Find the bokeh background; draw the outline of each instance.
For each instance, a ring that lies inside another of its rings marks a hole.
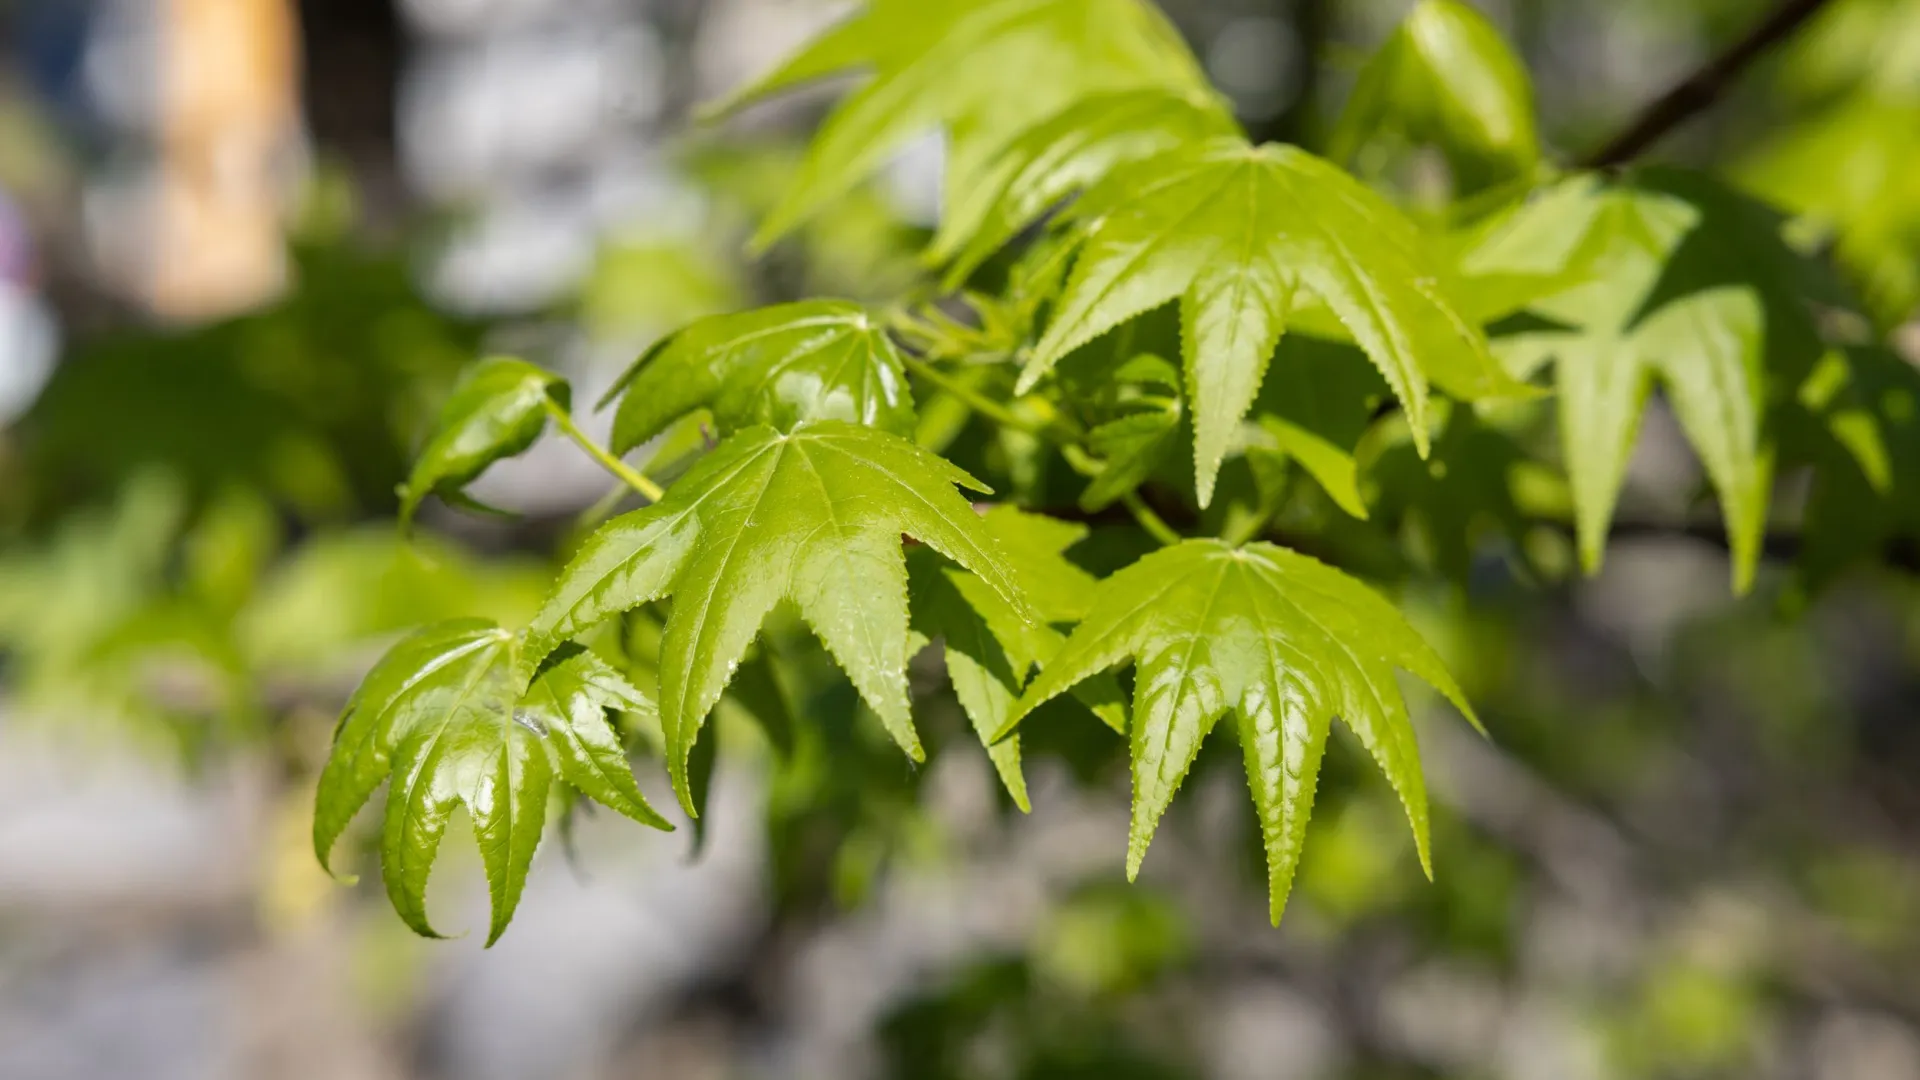
[[[543,849],[515,924],[497,947],[413,940],[371,882],[347,889],[322,875],[307,844],[313,779],[341,700],[395,632],[453,614],[526,617],[577,514],[607,492],[594,466],[560,443],[495,468],[474,492],[513,520],[433,512],[411,546],[393,531],[394,486],[454,373],[480,351],[514,351],[567,374],[589,401],[652,339],[696,315],[807,293],[889,298],[909,282],[938,197],[940,144],[929,139],[762,262],[740,253],[827,97],[815,94],[700,130],[691,109],[761,71],[842,9],[810,0],[0,0],[0,1076],[15,1080],[273,1078],[1204,1077],[1287,1080],[1730,1078],[1920,1080],[1920,595],[1910,567],[1862,570],[1809,598],[1772,566],[1752,596],[1733,599],[1714,529],[1626,529],[1597,579],[1517,574],[1494,542],[1462,549],[1464,575],[1410,575],[1399,592],[1452,662],[1494,734],[1483,742],[1444,710],[1418,717],[1435,799],[1437,881],[1423,879],[1386,786],[1336,749],[1284,926],[1267,928],[1259,854],[1237,761],[1209,750],[1134,888],[1121,884],[1127,797],[1123,750],[1093,728],[1032,737],[1030,818],[999,802],[985,756],[959,739],[917,772],[857,722],[849,689],[823,677],[807,705],[817,737],[778,774],[732,732],[704,844],[581,815]],[[1718,170],[1844,236],[1870,290],[1893,306],[1920,282],[1920,2],[1838,0],[1658,153]],[[1483,0],[1533,67],[1547,142],[1575,158],[1764,15],[1760,0]],[[1255,135],[1312,143],[1325,132],[1358,62],[1406,10],[1405,0],[1165,0]],[[1673,424],[1656,411],[1640,439],[1622,518],[1685,524],[1701,479]],[[448,842],[433,897],[445,926],[480,925],[486,896],[469,843]]]

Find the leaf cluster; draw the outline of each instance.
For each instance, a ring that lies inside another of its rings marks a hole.
[[[729,693],[788,745],[807,712],[776,700],[791,638],[842,675],[877,727],[915,763],[929,752],[916,717],[934,692],[909,664],[936,642],[952,692],[1015,806],[1029,809],[1020,734],[1078,711],[1126,738],[1133,791],[1129,876],[1218,720],[1232,715],[1265,852],[1273,920],[1285,907],[1334,718],[1353,731],[1402,801],[1423,867],[1431,863],[1425,779],[1397,671],[1412,673],[1477,723],[1463,690],[1394,604],[1334,563],[1395,575],[1410,565],[1409,522],[1423,522],[1431,566],[1462,577],[1482,560],[1485,525],[1523,550],[1536,529],[1570,528],[1586,571],[1598,569],[1643,416],[1659,391],[1696,452],[1725,518],[1736,590],[1753,586],[1785,471],[1813,469],[1815,506],[1841,529],[1809,532],[1807,576],[1822,576],[1913,527],[1912,370],[1844,329],[1853,298],[1823,262],[1792,244],[1782,215],[1706,174],[1671,168],[1557,173],[1540,141],[1524,68],[1487,21],[1456,0],[1422,0],[1363,70],[1326,155],[1248,139],[1169,24],[1147,0],[871,0],[719,111],[834,75],[854,75],[756,237],[765,248],[855,189],[908,138],[938,130],[947,148],[944,214],[924,254],[925,288],[889,307],[822,298],[712,316],[661,339],[614,386],[612,445],[600,447],[574,423],[567,384],[520,360],[484,360],[455,391],[405,490],[406,514],[431,493],[453,501],[482,470],[558,429],[645,500],[581,542],[526,627],[447,623],[396,644],[348,705],[321,788],[314,838],[323,861],[358,808],[390,777],[382,852],[390,894],[405,920],[425,934],[424,885],[448,817],[462,805],[474,819],[494,897],[493,938],[511,915],[553,791],[564,785],[655,827],[609,709],[655,726],[681,810],[697,819],[715,751],[709,716]],[[1437,148],[1462,199],[1440,215],[1410,210],[1373,167],[1382,145]],[[625,462],[638,447],[694,444],[692,463],[663,487]],[[605,627],[653,627],[644,659]]]

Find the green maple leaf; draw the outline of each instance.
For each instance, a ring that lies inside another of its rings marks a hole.
[[[1530,303],[1528,311],[1553,325],[1503,339],[1502,352],[1517,377],[1553,362],[1564,453],[1572,487],[1581,560],[1589,572],[1596,570],[1645,404],[1657,379],[1720,498],[1732,548],[1734,586],[1742,592],[1750,585],[1759,557],[1775,465],[1772,412],[1802,383],[1824,350],[1808,301],[1843,299],[1780,239],[1778,216],[1696,175],[1669,169],[1644,169],[1611,181],[1578,176],[1536,202],[1538,213],[1562,214],[1574,203],[1586,231],[1571,253],[1586,270],[1578,284]],[[1522,247],[1498,232],[1462,262],[1470,273],[1498,276],[1506,269],[1505,255]],[[1565,225],[1539,223],[1536,213],[1521,212],[1507,228],[1564,234]]]
[[[1216,720],[1234,712],[1267,853],[1272,919],[1278,922],[1299,856],[1331,720],[1337,715],[1355,732],[1398,792],[1414,832],[1423,867],[1430,871],[1427,800],[1415,738],[1393,671],[1402,667],[1436,688],[1472,719],[1473,713],[1439,659],[1393,606],[1353,579],[1309,558],[1263,542],[1236,548],[1216,540],[1190,540],[1143,558],[1103,583],[1084,621],[1028,687],[1005,731],[1038,705],[1090,677],[1130,660],[1137,664],[1130,734],[1134,793],[1127,873],[1136,877],[1153,832]]]
[[[1027,596],[1036,618],[1030,620],[976,575],[940,562],[923,548],[908,555],[914,652],[937,637],[944,642],[947,669],[957,697],[1011,796],[1023,811],[1030,809],[1021,768],[1018,736],[995,740],[1009,719],[1031,672],[1057,653],[1066,638],[1049,624],[1071,624],[1084,617],[1099,586],[1096,579],[1064,557],[1064,551],[1087,536],[1087,527],[998,505],[981,518],[1020,580],[1029,583]],[[1076,697],[1110,727],[1123,734],[1127,723],[1118,685],[1108,676],[1075,687]]]
[[[1524,65],[1485,16],[1460,0],[1420,0],[1379,50],[1364,65],[1330,139],[1329,157],[1347,162],[1367,141],[1387,133],[1441,148],[1461,188],[1469,192],[1532,174],[1539,160],[1531,84]]]
[[[883,326],[860,305],[843,301],[813,300],[703,318],[662,340],[641,356],[606,397],[620,399],[612,436],[612,452],[622,454],[653,437],[677,419],[699,408],[710,409],[721,435],[762,423],[783,430],[808,420],[846,420],[906,435],[914,431],[915,413],[901,358]]]
[[[945,130],[948,148],[947,192],[972,192],[984,164],[1010,137],[1085,97],[1099,93],[1151,86],[1203,92],[1207,83],[1178,34],[1152,4],[1141,0],[875,0],[810,44],[775,71],[719,106],[723,111],[834,74],[861,70],[871,77],[835,109],[822,126],[784,196],[757,233],[755,246],[767,246],[878,168],[910,139],[935,127]]]
[[[945,281],[955,288],[978,266],[1051,207],[1102,178],[1117,165],[1147,158],[1189,142],[1240,134],[1227,105],[1212,93],[1146,88],[1090,97],[1021,133],[992,160],[980,178],[943,219],[927,253],[929,260],[953,262]]]
[[[1323,302],[1379,368],[1424,440],[1429,377],[1457,396],[1472,398],[1522,392],[1491,357],[1481,333],[1455,310],[1439,267],[1406,217],[1337,167],[1296,148],[1216,138],[1116,169],[1069,210],[1068,221],[1081,246],[1054,318],[1034,350],[1017,389],[1025,393],[1065,355],[1128,319],[1178,297],[1181,301],[1185,385],[1195,432],[1196,489],[1203,506],[1210,501],[1219,466],[1259,388],[1291,310],[1311,302]]]
[[[313,831],[315,851],[324,867],[341,834],[380,783],[391,778],[381,845],[383,874],[391,901],[405,922],[422,936],[439,937],[426,917],[425,888],[449,818],[463,804],[471,816],[489,885],[492,913],[488,945],[498,939],[513,915],[544,826],[550,791],[556,779],[642,824],[672,830],[641,795],[606,710],[652,713],[653,706],[605,663],[582,651],[550,666],[522,693],[516,676],[520,639],[488,620],[449,621],[420,630],[394,646],[367,676],[345,709],[319,783]]]
[[[531,664],[612,614],[670,596],[675,600],[660,645],[660,715],[676,790],[691,813],[687,763],[704,721],[765,617],[781,600],[791,601],[904,750],[917,761],[924,756],[912,723],[905,671],[908,653],[907,577],[900,536],[910,535],[977,575],[1023,616],[1027,606],[998,546],[954,485],[981,489],[967,473],[895,435],[839,421],[817,421],[783,434],[765,426],[745,429],[725,441],[671,488],[661,502],[608,522],[582,546],[528,630],[527,658]]]
[[[419,505],[432,493],[468,506],[479,506],[460,494],[461,489],[497,461],[524,453],[543,434],[552,408],[569,409],[570,391],[566,381],[532,364],[511,357],[493,357],[470,366],[443,407],[434,432],[421,453],[401,493],[400,520],[405,531]]]

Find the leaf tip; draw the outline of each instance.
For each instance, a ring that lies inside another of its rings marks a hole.
[[[1031,357],[1016,381],[1013,392],[1016,397],[1030,394],[1055,359],[1049,355],[1036,352]]]

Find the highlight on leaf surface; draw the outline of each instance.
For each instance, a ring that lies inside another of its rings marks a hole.
[[[973,573],[1024,619],[1030,615],[1024,593],[999,546],[955,486],[982,489],[967,473],[897,435],[840,421],[816,421],[784,434],[762,425],[736,433],[698,463],[659,503],[610,521],[582,546],[529,628],[525,660],[529,666],[608,616],[669,597],[674,600],[660,647],[660,715],[676,790],[691,812],[686,763],[704,722],[766,616],[782,601],[792,603],[899,745],[917,761],[924,755],[911,718],[906,671],[909,635],[907,573],[900,537],[908,535]]]
[[[1388,203],[1340,169],[1298,148],[1226,138],[1196,143],[1115,170],[1070,208],[1066,222],[1080,248],[1054,317],[1034,350],[1018,388],[1025,393],[1066,354],[1135,316],[1176,298],[1180,299],[1185,389],[1195,433],[1196,487],[1202,506],[1210,501],[1219,466],[1258,390],[1293,309],[1322,302],[1380,370],[1424,441],[1429,380],[1466,399],[1528,393],[1495,362],[1478,327],[1458,313],[1442,271],[1410,221]]]
[[[1568,253],[1581,270],[1572,286],[1528,304],[1527,311],[1547,324],[1500,340],[1500,353],[1518,378],[1552,362],[1563,446],[1574,498],[1581,559],[1589,573],[1597,568],[1647,399],[1657,379],[1718,495],[1727,522],[1736,591],[1749,587],[1758,562],[1775,468],[1774,418],[1825,352],[1812,304],[1844,304],[1844,296],[1780,238],[1780,216],[1700,175],[1664,168],[1645,168],[1614,179],[1579,176],[1544,194],[1463,258],[1468,271],[1498,277],[1522,250],[1502,232],[1564,231],[1565,223],[1539,222],[1536,215],[1572,213],[1584,232]]]
[[[620,401],[613,428],[612,453],[622,454],[653,437],[677,419],[697,409],[710,409],[720,435],[761,424],[784,430],[808,420],[846,420],[909,436],[915,427],[915,413],[901,358],[881,323],[860,305],[845,301],[811,300],[704,318],[663,339],[644,354],[606,396]]]
[[[383,781],[390,781],[380,845],[383,877],[395,910],[422,936],[439,937],[426,916],[425,890],[447,823],[456,809],[466,807],[483,860],[493,910],[487,944],[497,941],[513,915],[544,827],[550,794],[557,781],[642,824],[672,830],[641,794],[607,710],[651,714],[654,707],[618,673],[591,653],[579,651],[551,665],[522,692],[517,676],[521,640],[490,621],[469,619],[439,623],[416,632],[394,646],[368,675],[345,708],[319,785],[313,829],[314,849],[324,867],[346,826]]]
[[[1235,717],[1268,861],[1271,915],[1277,925],[1297,864],[1331,721],[1337,715],[1353,730],[1397,791],[1412,827],[1423,866],[1431,876],[1426,792],[1413,730],[1394,673],[1404,668],[1441,692],[1477,725],[1470,707],[1441,661],[1392,605],[1352,578],[1309,558],[1263,542],[1238,547],[1207,539],[1189,541],[1148,555],[1103,582],[1085,619],[1027,689],[1002,734],[1036,707],[1084,680],[1131,660],[1136,666],[1130,737],[1134,794],[1128,858],[1128,877],[1136,876],[1155,828],[1215,722],[1230,711]]]
[[[1411,143],[1434,145],[1443,153],[1463,194],[1533,175],[1539,160],[1532,87],[1524,65],[1485,16],[1461,0],[1420,0],[1362,69],[1330,139],[1329,157],[1349,162],[1367,142],[1383,134],[1397,135]]]
[[[972,191],[962,194],[943,219],[926,255],[935,262],[951,261],[945,284],[955,288],[978,266],[1054,205],[1102,178],[1117,165],[1146,158],[1190,142],[1241,134],[1227,103],[1210,93],[1149,88],[1090,97],[1021,133],[992,160]]]
[[[462,488],[499,460],[516,456],[529,449],[545,430],[551,407],[570,408],[570,388],[564,380],[522,359],[495,357],[479,361],[465,372],[442,409],[435,428],[401,491],[400,517],[403,531],[429,493],[475,505],[460,494]]]
[[[911,138],[939,128],[948,138],[946,189],[951,200],[976,189],[992,155],[1017,133],[1088,96],[1148,86],[1207,93],[1205,77],[1175,30],[1150,0],[870,0],[860,10],[816,39],[773,72],[717,107],[724,111],[835,74],[860,72],[867,79],[833,110],[819,130],[782,201],[761,226],[754,246],[766,247],[872,173]]]

